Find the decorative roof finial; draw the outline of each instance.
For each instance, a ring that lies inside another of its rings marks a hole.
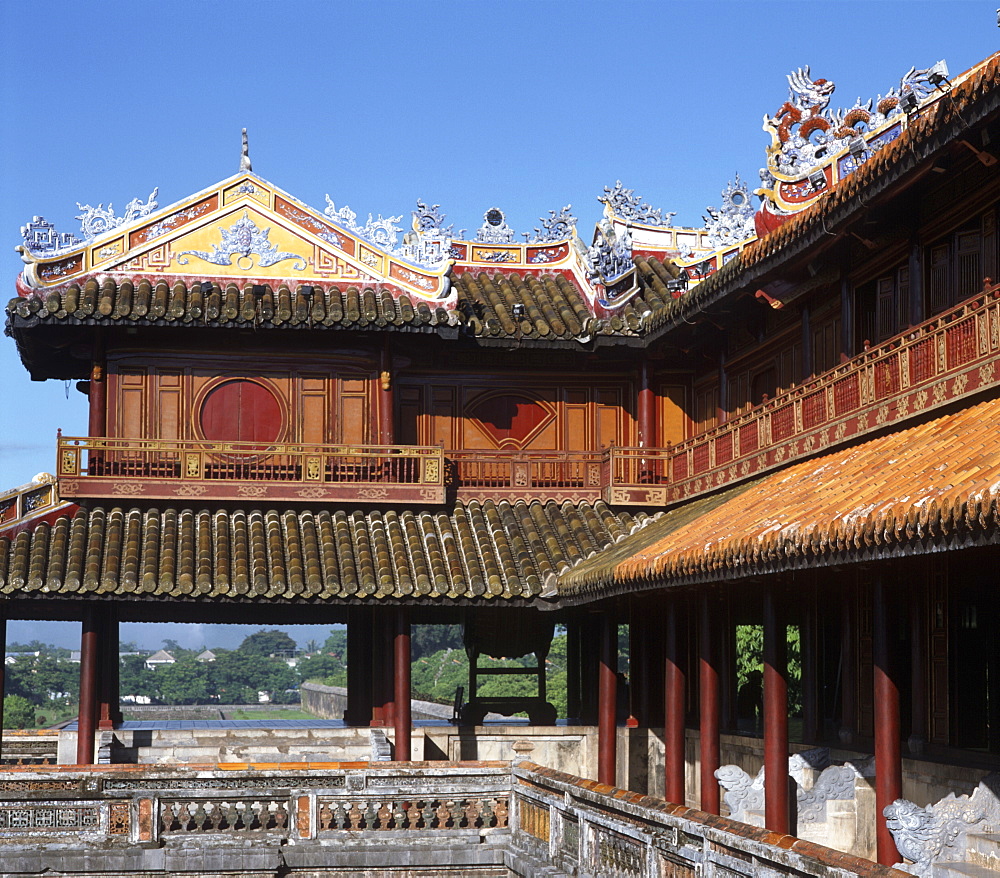
[[[252,172],[252,167],[249,155],[247,128],[242,128],[242,150],[240,162],[240,172]]]

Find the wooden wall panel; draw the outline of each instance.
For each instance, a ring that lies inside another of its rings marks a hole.
[[[328,421],[329,400],[333,387],[330,375],[306,373],[300,376],[301,391],[299,395],[300,411],[299,419],[300,429],[298,438],[303,442],[313,444],[323,444],[331,441],[331,432]]]
[[[158,382],[156,388],[156,404],[154,408],[154,435],[163,439],[177,439],[181,437],[183,428],[182,419],[182,375],[180,371],[163,371],[158,376]]]
[[[146,420],[146,384],[147,376],[145,370],[137,370],[122,373],[119,377],[119,386],[120,390],[115,421],[115,428],[117,435],[139,437],[148,435]]]
[[[661,447],[682,442],[688,437],[690,420],[687,413],[687,388],[680,384],[662,384],[658,391],[660,420],[658,434],[658,443]]]
[[[193,439],[202,435],[200,411],[206,397],[222,383],[244,380],[258,383],[280,402],[281,441],[317,443],[345,443],[366,444],[374,441],[371,398],[374,390],[375,370],[360,370],[356,364],[343,368],[333,363],[325,369],[298,371],[290,361],[284,370],[277,364],[267,369],[231,369],[231,361],[210,362],[204,357],[199,358],[197,368],[184,368],[179,358],[142,368],[133,366],[124,359],[108,365],[112,405],[108,420],[109,435],[124,437],[150,437],[166,439]],[[234,430],[240,430],[242,421],[254,415],[249,409],[245,412],[232,412]]]
[[[523,379],[520,385],[512,383],[510,376],[477,376],[475,381],[463,383],[461,379],[442,376],[427,377],[411,374],[397,382],[397,428],[401,438],[410,443],[429,444],[443,443],[447,449],[490,450],[498,448],[544,450],[598,450],[604,445],[615,443],[621,445],[634,441],[633,386],[629,383],[593,385],[592,381],[583,382],[579,375],[559,376],[544,383]]]
[[[565,434],[563,447],[567,450],[588,450],[591,446],[590,412],[587,398],[588,394],[584,391],[567,391],[564,409]]]
[[[362,444],[371,442],[372,433],[366,395],[359,393],[342,393],[340,399],[338,423],[335,432],[339,434],[337,441],[350,444]]]
[[[619,389],[602,388],[595,391],[596,448],[603,448],[613,445],[631,444],[630,438],[625,435],[624,425],[626,416],[622,406],[622,395]]]
[[[398,441],[403,444],[420,445],[420,423],[424,408],[423,395],[423,387],[397,386],[396,395],[396,411],[398,430]]]
[[[456,403],[456,387],[430,387],[431,402],[429,407],[430,417],[429,430],[425,430],[426,444],[442,444],[446,448],[462,447],[457,442],[458,415]]]
[[[525,448],[540,450],[550,450],[560,448],[560,434],[558,418],[554,418],[538,432],[526,443]]]

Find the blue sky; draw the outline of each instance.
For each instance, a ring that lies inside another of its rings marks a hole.
[[[774,112],[787,97],[786,73],[803,65],[837,84],[831,109],[887,92],[911,66],[927,67],[943,57],[956,74],[1000,48],[995,0],[771,2],[432,2],[269,2],[242,0],[83,3],[54,0],[41,6],[4,0],[0,53],[0,222],[0,273],[13,297],[20,225],[41,214],[64,231],[78,232],[76,202],[123,206],[158,187],[162,207],[231,175],[238,167],[241,127],[248,127],[254,171],[315,207],[323,207],[325,193],[365,217],[368,212],[408,216],[417,198],[438,204],[456,228],[476,229],[488,207],[500,206],[515,230],[529,232],[547,212],[571,202],[585,238],[601,213],[596,197],[619,178],[651,204],[676,213],[678,224],[695,225],[737,172],[753,185],[764,160],[763,114]],[[85,399],[59,382],[30,383],[10,339],[0,339],[0,365],[7,376],[0,391],[0,491],[53,468],[56,427],[73,436],[86,433]]]

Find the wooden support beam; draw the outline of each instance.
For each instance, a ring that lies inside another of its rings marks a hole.
[[[883,813],[886,807],[902,796],[902,771],[899,682],[892,656],[892,638],[890,628],[891,611],[887,585],[880,574],[876,579],[873,591],[873,642],[874,702],[876,823],[877,862],[889,866],[899,863],[901,859]]]
[[[388,727],[394,727],[395,717],[395,688],[396,684],[395,663],[396,634],[397,622],[394,612],[384,612],[375,616],[384,645],[380,651],[381,655],[381,679],[379,689],[379,696],[376,700],[376,704],[381,706],[383,726]]]
[[[665,748],[665,797],[667,801],[683,805],[686,799],[685,778],[686,769],[685,750],[685,706],[686,680],[685,663],[679,635],[680,598],[668,599],[665,624],[665,730],[664,734]]]
[[[410,761],[411,755],[411,635],[409,611],[402,607],[395,610],[394,653],[394,707],[395,755],[397,761]]]
[[[98,607],[89,604],[84,610],[81,631],[81,649],[77,748],[76,763],[83,765],[94,764],[94,743],[97,720],[97,708],[99,661],[99,650],[98,645],[100,630]]]
[[[721,802],[719,784],[715,774],[720,765],[720,686],[717,654],[718,650],[714,641],[713,626],[717,601],[706,592],[700,595],[699,616],[699,640],[700,748],[701,810],[713,814],[719,814]]]
[[[613,615],[609,614],[602,619],[601,626],[598,707],[598,782],[614,787],[616,780],[616,750],[617,736],[616,721],[617,699],[617,624]]]
[[[764,667],[763,676],[764,706],[765,827],[777,833],[788,834],[790,830],[788,755],[787,640],[787,629],[781,604],[782,596],[773,584],[766,589],[764,596]]]
[[[394,445],[394,396],[392,368],[392,360],[388,333],[386,333],[380,355],[380,370],[378,382],[378,424],[380,443],[384,445]]]
[[[98,710],[98,730],[112,730],[121,720],[119,697],[119,629],[117,608],[113,603],[102,606],[99,615],[99,630],[98,647],[99,651]]]
[[[371,610],[367,607],[351,607],[348,611],[347,634],[347,709],[345,713],[345,721],[348,725],[361,726],[368,726],[372,719],[372,658],[371,639],[372,629]]]

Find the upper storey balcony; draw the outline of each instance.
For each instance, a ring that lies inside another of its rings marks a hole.
[[[59,492],[63,499],[105,498],[234,500],[438,504],[450,500],[546,500],[656,506],[676,503],[897,425],[968,396],[995,388],[1000,379],[1000,287],[997,283],[971,299],[722,424],[669,448],[613,447],[599,451],[559,451],[445,450],[438,446],[350,446],[114,438],[59,438],[58,461]]]
[[[317,501],[438,504],[445,502],[445,472],[443,450],[436,446],[350,446],[114,438],[58,437],[58,475],[62,496],[74,499],[124,497],[161,500],[186,498],[210,500]]]
[[[886,430],[977,393],[996,389],[1000,379],[1000,287],[987,279],[982,293],[874,347],[742,414],[668,449],[609,448],[606,499],[613,504],[659,505],[676,503],[782,466],[794,461]]]

